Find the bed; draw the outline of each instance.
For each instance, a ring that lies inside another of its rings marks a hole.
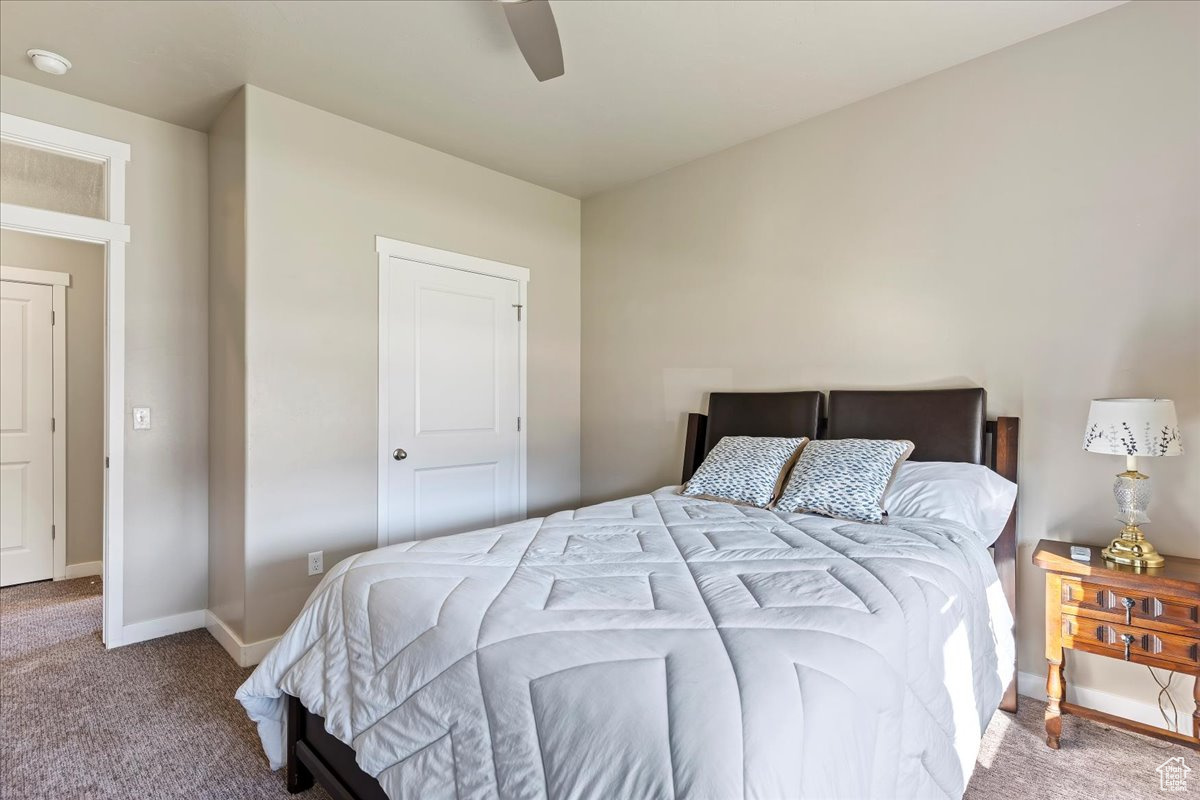
[[[383,548],[343,561],[328,574],[279,643],[237,693],[257,725],[272,768],[286,766],[289,791],[301,791],[317,780],[337,798],[961,797],[970,776],[983,730],[997,707],[1015,712],[1015,509],[990,550],[957,523],[898,519],[876,526],[698,499],[666,487],[652,493],[476,532]],[[821,392],[713,393],[707,415],[689,415],[682,478],[686,481],[722,436],[808,436],[812,438],[908,438],[916,444],[913,460],[983,463],[1015,483],[1018,421],[1010,417],[987,422],[983,389],[898,392],[848,391]]]

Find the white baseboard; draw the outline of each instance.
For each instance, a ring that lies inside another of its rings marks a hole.
[[[92,561],[75,564],[68,564],[65,568],[65,573],[62,579],[71,579],[92,576],[98,576],[103,574],[103,561]]]
[[[274,637],[247,644],[218,617],[210,610],[205,612],[206,618],[205,626],[213,637],[217,640],[236,663],[243,668],[256,665],[269,653],[281,637]]]
[[[146,621],[123,625],[120,643],[126,645],[205,627],[205,611],[199,610]]]
[[[1137,701],[1121,696],[1095,689],[1073,685],[1068,682],[1068,693],[1067,700],[1073,703],[1160,728],[1165,728],[1163,717],[1156,705]],[[1041,701],[1046,701],[1046,676],[1025,672],[1018,672],[1018,693]],[[1191,725],[1190,709],[1180,705],[1180,725],[1186,730]],[[1190,692],[1190,682],[1186,678],[1182,687],[1185,693]],[[1176,702],[1181,699],[1176,693]]]

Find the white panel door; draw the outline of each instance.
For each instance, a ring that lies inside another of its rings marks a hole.
[[[53,577],[53,547],[51,526],[53,521],[53,352],[52,319],[53,287],[5,281],[0,282],[0,586],[49,579]]]
[[[520,459],[518,417],[520,412],[519,287],[516,281],[392,257],[388,259],[387,302],[380,310],[388,315],[382,379],[387,381],[387,412],[382,444],[386,449],[386,543],[394,543],[463,532],[514,521],[520,514]]]

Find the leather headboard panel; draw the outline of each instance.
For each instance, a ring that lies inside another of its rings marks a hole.
[[[986,396],[983,388],[963,389],[911,391],[830,391],[829,396],[828,428],[824,438],[909,439],[916,445],[910,460],[984,463],[984,431],[986,420]]]
[[[716,392],[710,394],[708,416],[703,455],[707,454],[724,436],[816,437],[821,418],[823,395],[816,391],[792,392],[732,393]]]

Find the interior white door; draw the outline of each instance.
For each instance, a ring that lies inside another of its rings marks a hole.
[[[53,545],[51,528],[53,521],[53,346],[52,323],[53,293],[52,286],[4,281],[0,283],[0,586],[53,578]]]
[[[386,351],[381,355],[382,379],[387,381],[387,412],[383,434],[386,476],[386,542],[393,543],[463,532],[510,522],[520,517],[520,426],[519,289],[517,281],[391,257],[388,261],[387,302],[380,310],[387,313]]]

